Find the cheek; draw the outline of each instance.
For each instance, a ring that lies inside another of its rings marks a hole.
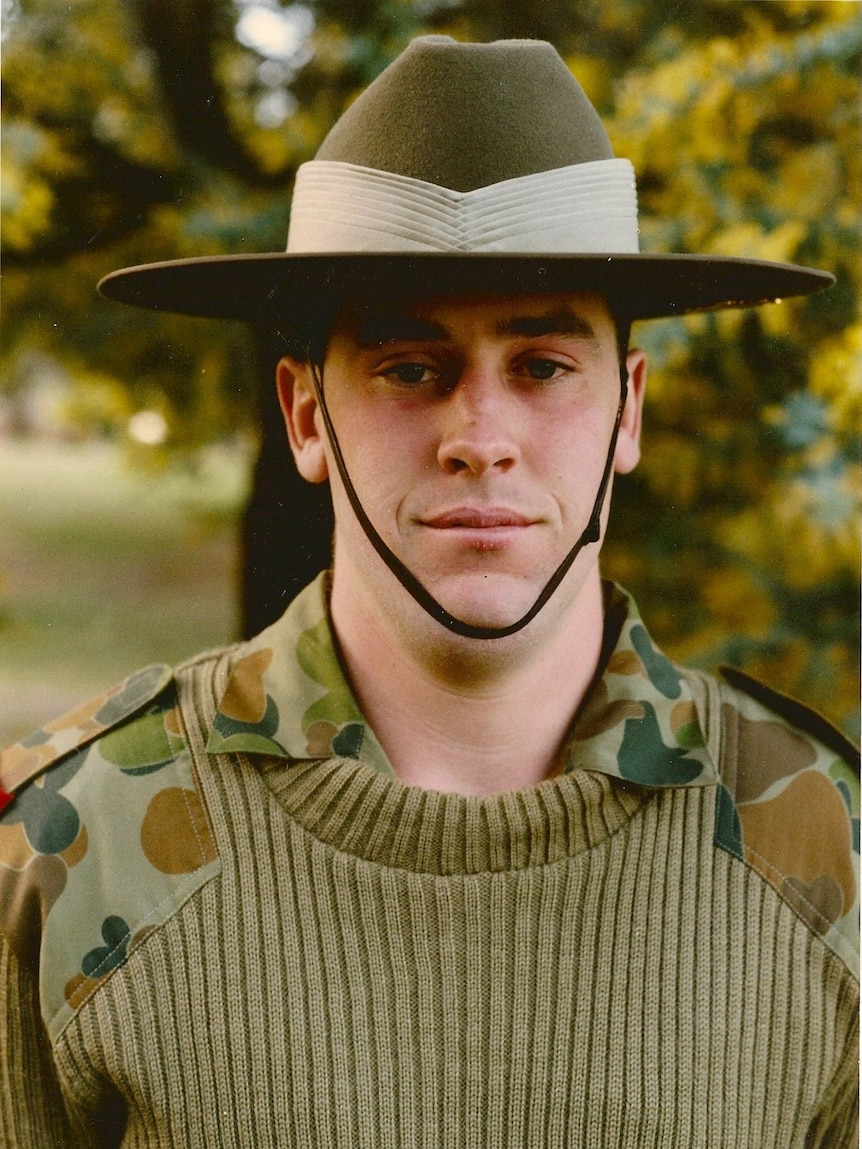
[[[545,471],[556,471],[563,479],[575,472],[587,472],[597,466],[602,467],[610,445],[616,412],[603,405],[584,404],[575,408],[561,406],[559,410],[550,413],[533,427],[529,439],[529,454]]]
[[[590,511],[601,483],[611,443],[616,412],[590,407],[562,416],[544,428],[544,434],[534,438],[528,457],[531,471],[559,504],[565,518],[577,522]]]
[[[434,452],[427,420],[405,418],[387,405],[370,404],[347,411],[332,412],[333,422],[349,477],[363,505],[380,530],[396,515],[403,502],[421,479],[432,471],[434,464]],[[341,480],[336,468],[331,447],[327,440],[326,448],[331,474],[337,487],[341,488]]]

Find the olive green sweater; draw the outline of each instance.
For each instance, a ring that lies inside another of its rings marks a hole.
[[[206,754],[205,745],[236,654],[180,674],[182,706],[163,727],[182,734],[194,772],[159,792],[161,868],[175,883],[129,942],[114,939],[106,916],[103,947],[65,987],[66,1008],[47,1040],[43,1020],[50,975],[22,945],[1,945],[7,1031],[0,1054],[0,1130],[21,1149],[88,1145],[233,1147],[532,1147],[784,1149],[854,1144],[857,980],[796,902],[739,852],[723,847],[716,785],[645,786],[581,767],[527,790],[480,799],[409,789],[361,759],[332,756],[287,764],[276,755]],[[88,846],[77,837],[62,853],[71,876],[97,835],[91,819]],[[23,793],[18,822],[5,818],[2,833],[14,835],[30,810]],[[177,859],[189,833],[200,852],[193,865]],[[54,791],[76,797],[71,769]],[[128,770],[135,787],[158,774]],[[40,890],[55,881],[45,861]],[[107,742],[97,777],[107,776]]]

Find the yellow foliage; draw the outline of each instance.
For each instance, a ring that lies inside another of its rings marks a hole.
[[[0,203],[2,207],[2,229],[4,245],[16,251],[26,251],[39,236],[48,230],[54,198],[51,188],[47,182],[34,178],[27,181],[21,169],[4,157],[0,182]]]
[[[651,435],[641,463],[641,469],[649,480],[650,486],[658,499],[680,507],[691,507],[700,493],[702,476],[700,461],[700,448],[697,442],[689,438],[673,433],[659,431]]]
[[[731,633],[765,634],[776,620],[776,607],[768,591],[753,580],[749,570],[742,565],[720,569],[709,569],[704,572],[701,589],[705,604],[715,620]]]
[[[826,143],[790,153],[783,159],[772,189],[772,206],[776,210],[801,220],[819,219],[824,213],[836,210],[836,205],[841,205],[841,195],[844,183],[840,162],[834,148]]]
[[[721,537],[730,552],[740,555],[763,569],[772,569],[788,586],[797,590],[810,589],[826,584],[837,569],[859,572],[859,548],[855,517],[849,515],[836,522],[821,514],[824,509],[819,491],[804,480],[775,485],[767,499],[725,522],[721,529]],[[841,485],[849,506],[857,504],[859,477],[845,478]]]
[[[19,252],[27,251],[36,240],[50,229],[57,198],[51,181],[77,171],[78,163],[65,149],[58,136],[20,118],[7,116],[4,121],[0,169],[0,201],[4,246]]]
[[[836,431],[854,434],[858,432],[862,418],[862,323],[858,322],[838,335],[824,340],[820,345],[811,367],[810,382],[811,390],[828,403],[830,422]]]
[[[572,72],[577,78],[591,102],[595,105],[601,107],[607,100],[611,92],[613,78],[606,62],[596,57],[582,54],[574,54],[566,58],[566,63]]]
[[[781,300],[767,306],[762,307],[759,312],[759,318],[764,332],[771,337],[793,335],[798,328],[797,305],[795,301]]]
[[[729,255],[782,262],[791,262],[796,249],[808,230],[802,220],[787,220],[769,232],[755,223],[740,223],[732,225],[712,238],[709,249],[712,254],[725,256]]]
[[[649,616],[657,635],[680,657],[711,662],[725,651],[767,680],[822,704],[841,722],[858,709],[857,669],[853,654],[858,606],[860,474],[853,450],[862,414],[862,326],[849,323],[862,281],[859,244],[862,191],[859,79],[851,64],[858,6],[796,0],[733,6],[744,29],[737,35],[687,40],[678,28],[663,39],[662,51],[622,78],[610,133],[618,153],[632,157],[640,185],[642,249],[700,252],[811,264],[840,273],[838,288],[811,301],[791,300],[759,309],[756,322],[743,310],[674,321],[672,337],[648,334],[644,341],[651,356],[641,500],[687,511],[669,515],[671,534],[651,547],[658,574],[613,550],[615,569],[631,571],[633,588],[650,587]],[[675,587],[676,601],[664,607],[662,581]]]

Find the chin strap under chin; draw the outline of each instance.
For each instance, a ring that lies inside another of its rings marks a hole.
[[[340,476],[352,508],[369,541],[388,568],[419,605],[433,618],[452,632],[467,638],[494,639],[512,635],[527,626],[550,599],[575,561],[584,546],[599,541],[601,534],[601,513],[612,473],[615,449],[628,392],[628,375],[624,360],[620,364],[620,399],[601,481],[589,520],[581,535],[553,573],[531,607],[518,621],[503,627],[482,627],[463,622],[452,615],[436,600],[386,544],[366,514],[350,478],[324,396],[323,367],[312,361],[311,368],[315,391]]]

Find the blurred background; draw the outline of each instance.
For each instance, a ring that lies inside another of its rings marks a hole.
[[[172,661],[265,624],[327,556],[326,507],[301,500],[274,413],[271,352],[253,329],[129,310],[95,297],[95,281],[118,266],[193,255],[283,249],[293,172],[316,148],[338,114],[417,33],[434,31],[465,39],[537,36],[555,43],[606,120],[617,153],[632,158],[638,174],[644,249],[754,256],[809,264],[834,271],[838,285],[828,293],[755,311],[695,316],[641,325],[633,334],[651,360],[644,459],[636,475],[620,484],[603,569],[633,591],[654,637],[673,655],[706,668],[732,663],[817,706],[852,735],[858,726],[860,415],[862,336],[859,317],[861,166],[859,105],[862,7],[838,0],[310,0],[2,0],[2,337],[0,359],[0,745],[148,662]]]

